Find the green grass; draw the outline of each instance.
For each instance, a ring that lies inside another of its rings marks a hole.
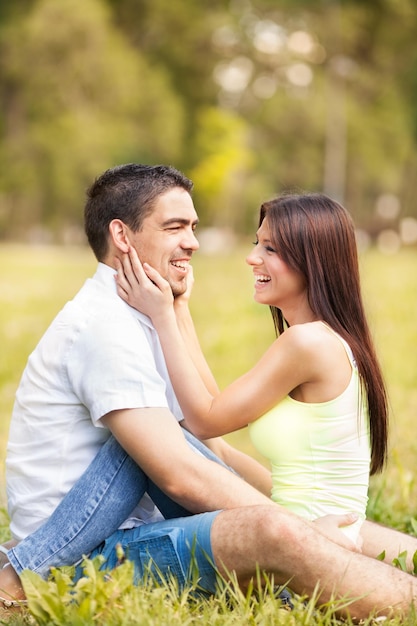
[[[369,516],[404,530],[410,530],[417,510],[417,487],[414,475],[414,465],[416,457],[415,418],[417,414],[417,250],[410,249],[393,256],[383,256],[374,249],[364,253],[361,260],[363,289],[369,317],[387,381],[392,411],[392,431],[390,463],[382,476],[372,480]],[[56,313],[78,289],[95,268],[95,261],[90,250],[82,248],[44,248],[9,246],[3,244],[0,248],[0,339],[2,347],[0,353],[0,505],[5,506],[4,459],[9,420],[15,391],[28,356]],[[221,387],[226,385],[253,364],[273,339],[274,335],[269,310],[253,302],[253,278],[243,259],[250,247],[242,246],[226,255],[214,256],[197,255],[194,262],[196,281],[192,303],[193,313],[204,351]],[[119,597],[112,610],[91,621],[87,620],[81,623],[118,624],[186,624],[198,622],[223,625],[242,624],[335,624],[334,605],[317,614],[312,607],[299,604],[292,615],[278,608],[270,593],[261,598],[245,597],[232,588],[227,599],[225,595],[202,602],[191,601],[188,593],[178,595],[173,589],[152,590],[144,588],[140,594],[129,592]],[[245,430],[226,437],[231,443],[261,459],[254,451]],[[0,510],[0,542],[8,537],[6,512]],[[41,623],[67,623],[63,619]]]

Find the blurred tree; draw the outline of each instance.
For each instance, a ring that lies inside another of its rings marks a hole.
[[[0,2],[0,22],[18,18],[19,16],[23,16],[29,9],[30,11],[31,6],[35,4],[36,0],[14,0],[11,2],[4,0]]]
[[[223,110],[219,108],[212,107],[201,110],[197,123],[195,146],[197,154],[195,167],[191,169],[190,175],[196,185],[194,195],[202,223],[231,228],[238,232],[246,221],[243,213],[246,206],[244,195],[245,180],[253,165],[253,156],[249,149],[249,127],[243,119],[232,112]]]
[[[107,0],[113,11],[115,21],[126,34],[132,46],[147,58],[151,63],[168,69],[172,85],[181,101],[185,113],[187,142],[192,143],[200,108],[216,103],[216,86],[212,79],[213,68],[219,57],[212,45],[213,31],[227,19],[229,0],[200,0],[194,3],[187,0]],[[187,146],[176,165],[186,169],[193,165]]]
[[[273,187],[276,193],[285,188],[323,189],[348,204],[359,224],[369,226],[374,219],[375,203],[380,195],[389,192],[398,196],[405,213],[417,215],[417,207],[409,202],[404,190],[404,180],[416,179],[417,169],[414,129],[415,107],[409,76],[416,63],[416,45],[417,25],[415,0],[382,0],[362,2],[356,0],[288,1],[259,0],[252,3],[246,0],[233,0],[229,17],[215,41],[219,45],[223,59],[218,65],[219,103],[241,115],[251,126],[256,159],[253,167],[262,171],[266,189]]]
[[[344,49],[351,60],[351,71],[344,77],[347,100],[347,147],[346,196],[358,222],[369,229],[378,227],[375,212],[375,206],[380,196],[386,193],[394,193],[398,198],[404,214],[417,214],[415,202],[410,203],[406,188],[410,175],[415,179],[417,175],[417,143],[412,132],[412,119],[415,114],[415,102],[409,90],[409,73],[417,57],[417,4],[415,0],[365,2],[340,0],[341,11],[339,31],[342,35]],[[332,51],[336,48],[338,42],[332,42]]]
[[[61,227],[64,222],[80,222],[81,189],[103,168],[121,161],[172,162],[196,179],[195,198],[204,222],[253,230],[253,217],[261,200],[285,189],[323,189],[346,203],[358,224],[373,230],[384,227],[374,213],[378,198],[388,193],[399,199],[400,215],[417,215],[413,185],[417,174],[417,119],[415,101],[417,90],[417,0],[240,0],[45,0],[18,0],[0,3],[0,231],[4,235],[23,231],[36,224]]]
[[[145,57],[132,49],[112,25],[104,5],[97,0],[67,0],[57,3],[53,0],[40,0],[23,20],[13,21],[2,31],[1,48],[2,81],[0,94],[4,116],[1,129],[0,178],[3,191],[0,202],[0,223],[2,235],[21,233],[39,224],[51,229],[81,223],[82,190],[100,171],[122,160],[148,160],[175,161],[182,147],[183,115],[175,94],[171,91],[166,71],[149,64]]]

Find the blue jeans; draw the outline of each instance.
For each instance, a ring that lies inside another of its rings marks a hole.
[[[179,589],[183,589],[186,585],[198,582],[197,590],[206,594],[215,594],[218,578],[211,547],[211,526],[219,511],[211,512],[147,524],[128,530],[119,530],[115,532],[91,553],[91,559],[100,553],[106,560],[102,567],[111,570],[118,566],[116,545],[121,546],[126,557],[134,563],[134,581],[137,585],[143,578],[150,574],[153,580],[168,580],[174,576]],[[75,579],[82,575],[82,567],[77,567]]]
[[[167,519],[189,516],[189,512],[166,496],[144,473],[112,436],[100,450],[88,468],[64,498],[51,516],[43,525],[7,553],[10,563],[19,575],[25,568],[36,572],[46,578],[51,567],[76,564],[84,555],[88,555],[114,533],[129,516],[146,491]],[[212,460],[223,465],[225,464],[196,438],[184,429],[184,434],[190,446]]]

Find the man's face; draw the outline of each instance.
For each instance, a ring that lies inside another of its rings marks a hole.
[[[187,278],[189,263],[193,253],[200,247],[194,233],[198,219],[190,194],[182,188],[174,188],[159,196],[151,213],[144,219],[141,231],[129,234],[130,242],[136,250],[141,262],[146,262],[157,270],[170,284],[175,297],[185,292],[187,285]]]

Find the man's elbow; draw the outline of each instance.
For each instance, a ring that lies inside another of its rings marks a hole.
[[[201,496],[204,490],[204,486],[198,478],[189,473],[185,476],[177,476],[172,480],[168,481],[161,487],[165,494],[169,496],[171,499],[184,507],[194,513],[198,513],[203,510],[201,500]]]

